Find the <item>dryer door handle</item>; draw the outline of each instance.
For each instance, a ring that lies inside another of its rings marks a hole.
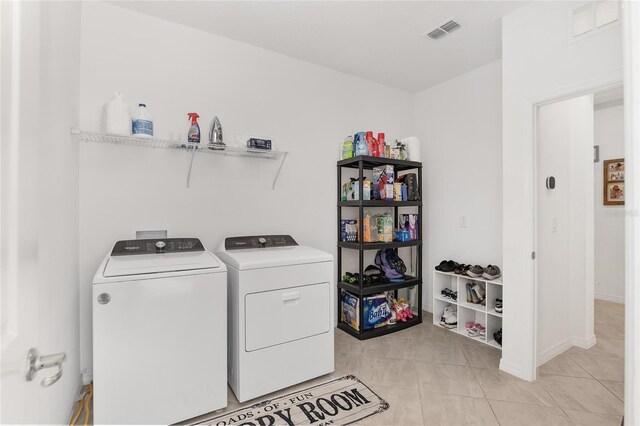
[[[285,302],[300,299],[301,295],[299,291],[296,291],[292,292],[282,293],[282,300]]]

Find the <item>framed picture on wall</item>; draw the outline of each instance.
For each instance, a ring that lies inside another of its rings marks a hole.
[[[603,164],[604,172],[604,177],[603,182],[604,190],[603,205],[624,205],[624,192],[625,188],[624,184],[625,166],[624,159],[613,159],[611,160],[605,160]]]

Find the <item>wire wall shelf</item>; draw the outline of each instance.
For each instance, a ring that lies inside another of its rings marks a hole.
[[[129,146],[180,151],[191,154],[191,158],[187,178],[187,187],[189,187],[194,154],[198,153],[225,156],[247,157],[254,158],[274,160],[280,160],[280,164],[275,176],[272,187],[274,189],[285,160],[289,153],[285,151],[252,149],[240,146],[228,145],[217,147],[204,143],[188,143],[175,140],[152,137],[151,138],[119,135],[108,134],[104,133],[83,131],[72,127],[71,134],[77,136],[80,141],[90,143],[104,143],[125,146]]]

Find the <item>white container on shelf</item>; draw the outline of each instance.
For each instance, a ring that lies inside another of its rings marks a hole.
[[[110,100],[104,104],[102,114],[102,129],[104,133],[118,135],[123,135],[127,136],[131,135],[131,114],[129,106],[124,102],[121,93],[116,92]]]
[[[149,138],[153,137],[153,120],[151,115],[146,108],[146,104],[140,103],[134,112],[131,123],[132,131],[133,136],[140,137],[145,137]]]
[[[409,155],[409,160],[419,162],[421,157],[420,152],[420,140],[416,137],[412,136],[403,139],[400,141],[406,144]]]

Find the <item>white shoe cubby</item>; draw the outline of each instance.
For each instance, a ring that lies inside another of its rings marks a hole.
[[[502,289],[503,283],[501,277],[494,280],[489,280],[482,278],[473,278],[468,276],[438,271],[434,271],[433,278],[433,324],[470,338],[500,349],[502,347],[493,339],[493,334],[502,327],[502,313],[495,312],[495,298],[502,298]],[[476,284],[481,282],[485,287],[486,295],[485,299],[486,305],[471,303],[467,302],[466,283]],[[441,317],[447,305],[455,305],[457,309],[457,327],[449,329],[440,325]],[[473,337],[468,334],[465,324],[471,321],[483,325],[486,329],[486,335]],[[442,291],[446,288],[458,293],[456,301],[442,295]]]

